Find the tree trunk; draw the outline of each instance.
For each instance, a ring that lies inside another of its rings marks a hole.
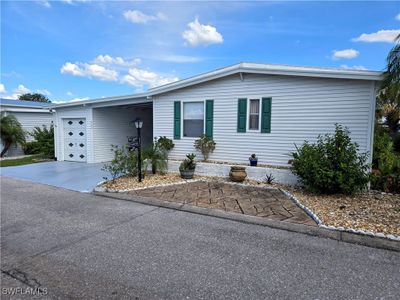
[[[1,152],[0,157],[2,158],[6,153],[10,147],[11,145],[11,143],[7,142],[6,142],[2,151]]]

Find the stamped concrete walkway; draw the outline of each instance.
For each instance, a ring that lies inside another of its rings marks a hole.
[[[274,220],[284,221],[303,224],[307,225],[316,226],[315,222],[300,208],[291,200],[278,189],[257,187],[253,186],[245,186],[220,182],[210,182],[200,181],[196,182],[167,186],[148,188],[129,192],[128,194],[133,196],[150,197],[166,201],[188,204],[206,208],[211,208],[248,215],[262,217]]]

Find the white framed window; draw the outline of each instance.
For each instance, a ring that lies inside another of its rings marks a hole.
[[[261,102],[259,98],[250,98],[248,102],[248,120],[247,122],[249,131],[259,131],[260,129],[260,118]]]
[[[183,102],[183,137],[200,137],[204,132],[204,101],[200,101],[196,102]]]

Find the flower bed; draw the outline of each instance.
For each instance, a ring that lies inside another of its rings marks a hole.
[[[146,174],[145,178],[140,183],[137,177],[123,177],[117,178],[114,182],[110,181],[101,184],[100,187],[105,189],[109,191],[125,191],[142,188],[165,185],[172,184],[189,182],[181,178],[179,174],[169,173],[164,175],[156,174],[155,175],[151,174]],[[203,177],[196,176],[196,180],[202,179]]]

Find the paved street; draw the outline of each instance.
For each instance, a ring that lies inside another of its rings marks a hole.
[[[9,178],[1,177],[1,246],[2,290],[7,287],[39,286],[47,289],[49,298],[112,299],[159,299],[269,299],[400,299],[400,253],[366,247],[253,225],[112,199]]]

